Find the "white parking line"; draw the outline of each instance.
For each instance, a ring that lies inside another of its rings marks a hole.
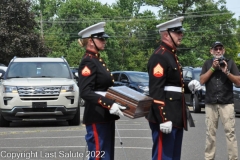
[[[0,147],[0,148],[9,149],[15,149],[22,148],[26,149],[30,148],[31,149],[36,148],[34,149],[43,148],[41,149],[50,148],[84,148],[87,146],[83,145],[85,146],[45,146],[31,147]],[[118,149],[120,148],[133,149],[141,149],[145,150],[146,149],[150,150],[153,148],[143,147],[126,147],[122,146],[124,147],[114,147]]]
[[[46,132],[67,132],[72,131],[70,132],[86,131],[81,129],[75,128],[74,129],[62,130],[36,130],[20,131],[12,131],[4,132],[0,132],[0,136],[2,135],[17,134],[21,134],[34,133],[39,132],[37,133]],[[136,131],[146,131],[151,129],[119,129],[117,130],[121,130]]]
[[[33,139],[54,139],[52,138],[58,139],[62,139],[66,138],[64,139],[69,138],[85,138],[85,136],[66,136],[62,137],[29,137],[21,138],[23,137],[15,138],[0,138],[2,140],[9,140],[13,139],[11,140],[20,139],[24,139],[22,140],[26,139],[30,139],[28,140]],[[120,137],[123,139],[151,139],[151,137]],[[115,139],[120,138],[116,136]]]

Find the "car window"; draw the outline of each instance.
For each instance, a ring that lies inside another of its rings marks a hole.
[[[133,74],[129,74],[129,76],[132,82],[137,82],[148,83],[149,81],[149,77],[148,73],[131,73]]]
[[[62,62],[13,62],[11,65],[10,69],[8,72],[7,78],[14,77],[23,77],[21,78],[30,77],[46,77],[65,78],[71,78],[70,71],[69,71],[66,63]]]
[[[187,70],[183,70],[183,76],[184,78],[187,72]]]
[[[185,78],[191,78],[192,80],[193,76],[191,70],[190,72],[189,70],[186,74]]]
[[[122,73],[120,77],[120,81],[124,80],[129,81],[127,76],[123,73]]]
[[[120,73],[113,73],[113,75],[114,81],[118,81],[118,78]]]
[[[3,77],[5,73],[5,70],[1,69],[0,70],[0,77]]]
[[[3,76],[5,73],[6,72],[2,69],[0,69],[0,74],[1,72]]]

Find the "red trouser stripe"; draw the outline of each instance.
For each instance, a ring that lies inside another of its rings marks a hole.
[[[160,131],[159,130],[160,133],[158,139],[158,160],[162,160],[162,134],[164,134]]]
[[[96,151],[96,153],[100,153],[99,150],[100,152],[100,147],[99,142],[97,129],[96,124],[92,124],[94,136]],[[100,160],[100,157],[98,156],[97,155],[96,160]]]

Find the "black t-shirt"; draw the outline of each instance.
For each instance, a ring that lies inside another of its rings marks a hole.
[[[215,70],[209,79],[205,84],[206,88],[205,103],[208,104],[229,104],[234,103],[233,94],[233,83],[231,82],[226,74],[222,72],[220,68]],[[235,75],[239,75],[239,72],[237,67],[234,61],[232,60],[230,60],[227,62],[228,66],[228,70],[229,70],[231,74]],[[211,68],[213,61],[213,59],[209,59],[203,64],[201,75],[205,73]]]

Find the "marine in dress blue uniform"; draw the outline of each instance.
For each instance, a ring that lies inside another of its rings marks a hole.
[[[117,105],[114,101],[107,98],[105,96],[107,89],[112,86],[114,81],[111,73],[103,59],[100,56],[100,52],[98,51],[104,50],[106,39],[110,37],[104,32],[105,22],[100,22],[85,29],[79,32],[79,36],[83,37],[79,42],[82,46],[86,48],[86,52],[81,61],[79,67],[79,87],[81,96],[85,101],[85,108],[83,118],[83,122],[86,126],[87,133],[85,137],[88,147],[89,155],[92,156],[88,158],[91,160],[114,160],[114,151],[115,129],[115,120],[118,120],[121,113],[120,108],[121,106]]]
[[[154,100],[149,113],[146,117],[148,119],[150,127],[152,131],[152,138],[153,142],[152,153],[152,160],[180,160],[181,156],[181,150],[183,134],[183,129],[187,129],[187,119],[185,102],[184,95],[184,86],[182,74],[182,67],[178,59],[176,52],[176,48],[181,42],[183,34],[182,22],[185,17],[180,17],[169,21],[156,26],[158,28],[161,35],[161,42],[159,46],[150,57],[147,67],[149,75],[149,91],[150,95]]]

